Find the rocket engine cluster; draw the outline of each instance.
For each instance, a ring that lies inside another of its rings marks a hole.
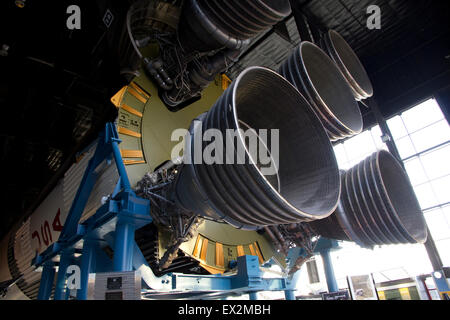
[[[371,97],[374,91],[365,70],[355,53],[337,32],[329,30],[319,45],[303,41],[277,71],[258,66],[245,69],[229,86],[222,86],[221,74],[236,62],[252,40],[288,17],[291,12],[289,0],[206,0],[160,1],[146,0],[135,2],[129,9],[120,44],[122,73],[131,83],[112,99],[119,113],[116,125],[122,141],[122,156],[137,195],[150,200],[153,224],[136,232],[136,241],[156,275],[174,271],[190,273],[222,273],[230,270],[229,262],[244,254],[258,255],[261,264],[274,258],[283,268],[288,249],[301,246],[311,255],[318,237],[352,241],[364,247],[386,244],[423,243],[427,237],[423,215],[406,174],[395,158],[386,151],[380,151],[346,172],[340,171],[334,154],[332,142],[359,134],[363,129],[363,122],[357,101]],[[9,285],[7,298],[36,298],[40,277],[31,264],[33,257],[58,239],[84,171],[95,150],[94,146],[82,152],[82,158],[71,167],[57,186],[30,217],[16,226],[0,243],[0,282]],[[102,199],[112,193],[118,178],[114,166],[105,162],[98,171],[98,179],[81,220],[86,220],[100,207]],[[215,143],[213,155],[223,154],[228,161],[207,163],[194,160],[196,152],[203,154],[210,144],[195,138],[199,130],[215,132],[231,142],[231,147]],[[180,158],[172,158],[172,131],[183,127],[187,133],[183,140],[184,150]],[[262,150],[276,164],[274,172],[267,172],[267,163],[261,163],[256,155]],[[260,130],[274,131],[278,135],[267,142]],[[252,150],[251,140],[259,142],[260,150]],[[241,150],[241,163],[235,156],[237,150]]]

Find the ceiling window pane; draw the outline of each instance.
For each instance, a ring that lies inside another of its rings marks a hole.
[[[405,161],[405,168],[407,172],[413,186],[416,186],[424,183],[428,181],[428,178],[424,170],[421,162],[419,158],[415,157],[417,158],[410,159],[412,160]]]
[[[428,209],[437,205],[439,205],[439,202],[438,202],[431,186],[432,185],[428,183],[415,187],[414,189],[422,210]]]
[[[388,126],[395,141],[396,140],[397,140],[404,137],[408,135],[408,133],[401,117],[397,116],[387,121]]]
[[[351,162],[347,162],[343,164],[341,164],[339,165],[339,169],[347,171],[348,170],[352,168]]]
[[[450,229],[448,224],[440,209],[436,210],[434,210],[429,212],[425,214],[425,218],[427,222],[427,224],[433,236],[434,240],[438,241],[439,240],[450,238]]]
[[[450,245],[450,239],[448,239],[446,240],[436,241],[436,246],[438,250],[444,266],[446,266],[450,265],[450,249],[449,251]]]
[[[340,169],[344,170],[348,170],[379,150],[388,150],[387,146],[383,143],[381,138],[382,134],[379,126],[375,126],[371,129],[369,129],[358,135],[349,139],[344,142],[334,146],[334,150],[338,164]]]
[[[407,136],[396,141],[396,145],[400,155],[402,159],[404,159],[412,156],[418,153],[416,151],[409,136]]]
[[[334,151],[339,167],[342,167],[345,163],[349,162],[348,161],[345,150],[343,144],[340,144],[334,147]]]
[[[413,133],[419,130],[440,120],[445,119],[443,114],[438,104],[435,99],[430,99],[425,102],[403,113],[401,116],[409,133]]]
[[[450,224],[450,206],[445,206],[447,207],[443,207],[442,210],[444,217],[445,217],[448,224],[449,226]]]
[[[433,125],[419,131],[413,134],[411,134],[411,138],[417,152],[422,152],[429,149],[446,142],[450,141],[450,128],[446,120],[444,120]]]
[[[429,179],[433,180],[450,174],[450,145],[447,146],[421,156],[421,160],[426,172]]]
[[[347,154],[348,158],[352,160],[356,159],[361,160],[369,154],[373,153],[376,149],[376,147],[369,131],[366,131],[349,140],[344,144]]]
[[[347,169],[348,169],[352,168],[361,162],[364,158],[358,159],[360,158],[356,158],[351,160],[347,163]]]
[[[431,182],[433,189],[440,204],[450,203],[450,176],[446,176],[446,177],[435,180]]]

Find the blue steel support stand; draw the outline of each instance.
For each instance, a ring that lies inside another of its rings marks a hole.
[[[114,250],[114,261],[113,268],[115,272],[126,271],[131,271],[132,269],[133,252],[134,244],[134,237],[135,231],[134,226],[132,223],[125,221],[120,221],[117,223],[116,232]]]
[[[66,276],[67,268],[72,264],[73,250],[69,249],[65,249],[60,256],[60,260],[59,265],[57,278],[54,296],[55,301],[56,300],[66,300],[66,282]]]
[[[321,238],[321,248],[318,248],[318,252],[319,252],[323,260],[324,268],[326,279],[328,289],[329,293],[339,292],[339,290],[332,263],[331,256],[330,252],[339,248],[337,241]]]
[[[258,299],[258,292],[252,292],[250,293],[249,294],[249,299],[253,301],[259,300]]]
[[[233,275],[203,275],[181,274],[170,274],[160,278],[158,282],[164,285],[160,288],[161,292],[167,292],[169,295],[172,290],[175,295],[181,292],[187,292],[192,291],[190,298],[194,298],[199,299],[213,296],[217,298],[223,297],[232,294],[237,295],[248,294],[251,300],[257,299],[258,292],[269,291],[278,291],[293,290],[292,286],[295,281],[291,281],[285,278],[264,278],[261,270],[257,256],[242,256],[237,258],[237,274]],[[159,293],[154,290],[144,290],[143,293],[146,298],[151,298],[155,294]]]
[[[154,281],[158,287],[157,291],[153,289],[143,290],[143,294],[145,298],[151,298],[158,297],[159,293],[173,294],[175,296],[181,292],[185,292],[184,298],[188,297],[198,299],[215,297],[220,299],[231,294],[236,295],[248,294],[251,300],[258,300],[258,292],[271,291],[284,291],[286,300],[296,300],[295,296],[296,286],[300,270],[291,275],[280,278],[264,278],[259,263],[258,256],[242,256],[237,258],[237,274],[233,275],[211,275],[169,274],[156,279],[149,279],[148,285]],[[288,269],[294,266],[299,257],[305,257],[306,253],[304,249],[300,248],[291,249],[287,258],[287,265]],[[315,247],[321,250],[332,247],[336,243],[326,239],[320,239]],[[140,251],[135,251],[134,260],[134,264],[135,268],[146,264]],[[276,261],[270,261],[263,266],[270,267]],[[189,290],[193,293],[189,295]],[[319,250],[314,252],[318,254]]]
[[[95,254],[95,242],[89,239],[85,239],[83,243],[83,247],[81,261],[81,271],[80,284],[80,288],[77,293],[77,300],[86,300],[88,293],[88,287],[89,273],[94,272],[96,263]]]
[[[325,272],[326,280],[328,288],[329,293],[332,293],[340,291],[339,290],[332,263],[331,259],[330,250],[326,250],[321,252],[321,256],[323,260]]]
[[[284,291],[285,293],[285,300],[291,301],[296,300],[295,293],[294,295],[294,290],[288,290]]]
[[[49,300],[51,295],[52,288],[55,276],[55,272],[54,263],[50,261],[44,264],[42,274],[41,281],[38,294],[38,300]]]
[[[444,271],[443,270],[439,270],[432,273],[432,277],[435,283],[437,289],[440,295],[441,300],[450,300],[450,287]]]
[[[104,131],[99,137],[96,150],[86,169],[69,212],[59,239],[42,253],[37,255],[32,263],[35,267],[44,266],[44,271],[42,276],[39,299],[44,299],[49,296],[48,289],[50,270],[48,266],[58,256],[60,256],[59,268],[55,292],[55,300],[69,299],[69,292],[66,288],[67,269],[70,265],[75,263],[74,252],[83,245],[81,264],[80,288],[77,293],[77,299],[83,300],[87,298],[89,274],[99,269],[96,257],[100,243],[105,243],[105,239],[114,236],[114,258],[109,269],[117,272],[124,271],[133,271],[132,267],[135,231],[151,222],[149,201],[136,196],[131,187],[118,145],[120,141],[114,123],[108,123]],[[105,161],[110,161],[114,158],[119,176],[119,180],[113,193],[103,206],[99,208],[93,216],[81,224],[79,222],[97,179],[95,171],[98,166]],[[106,266],[102,265],[103,271]]]

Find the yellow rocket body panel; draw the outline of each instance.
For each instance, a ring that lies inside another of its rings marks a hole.
[[[203,267],[212,273],[222,273],[227,270],[231,261],[236,261],[238,256],[247,255],[258,256],[260,265],[272,258],[281,266],[285,266],[285,259],[281,254],[277,253],[268,239],[254,231],[246,231],[237,229],[227,224],[204,220],[200,225],[198,229],[198,236],[183,244],[179,247],[184,253],[198,260]]]
[[[192,120],[210,109],[223,92],[222,80],[220,76],[203,92],[202,99],[177,112],[170,112],[159,97],[157,88],[145,75],[138,77],[127,87],[121,90],[113,97],[112,101],[119,109],[118,121],[117,121],[119,136],[122,141],[120,148],[122,152],[130,151],[141,152],[139,157],[124,157],[128,175],[133,187],[147,173],[152,171],[163,162],[171,159],[172,150],[180,141],[172,141],[172,133],[178,129],[188,129]]]

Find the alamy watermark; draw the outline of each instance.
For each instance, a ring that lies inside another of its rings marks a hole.
[[[67,279],[67,288],[70,290],[77,290],[81,289],[81,271],[79,266],[77,265],[69,265],[66,271]]]
[[[367,28],[370,30],[381,30],[381,8],[377,5],[371,5],[367,7],[366,13],[368,16],[366,23]],[[81,29],[81,8],[77,5],[71,5],[67,7],[66,12],[69,15],[66,21],[66,25],[69,30],[77,30]],[[103,21],[108,28],[109,28],[114,18],[114,17],[109,9],[107,9],[103,18]]]
[[[79,6],[77,5],[71,5],[67,7],[66,12],[69,15],[66,21],[66,27],[70,30],[80,30],[81,28],[81,10]]]
[[[279,162],[279,144],[280,136],[279,129],[262,129],[256,130],[249,127],[245,123],[241,122],[241,127],[246,127],[249,129],[228,129],[223,132],[217,129],[209,129],[203,132],[202,121],[195,120],[193,126],[193,134],[185,129],[178,129],[174,130],[171,136],[171,142],[178,142],[173,148],[171,154],[172,161],[176,162],[182,155],[185,164],[228,165],[241,164],[254,164],[258,167],[262,174],[266,176],[278,174]]]
[[[81,28],[81,10],[79,6],[77,5],[69,5],[66,10],[66,14],[70,15],[67,18],[66,23],[66,27],[70,30],[80,30]],[[103,22],[107,28],[111,28],[110,27],[115,19],[113,13],[108,9],[106,9],[106,10],[103,17]]]
[[[367,19],[367,28],[370,30],[380,30],[381,28],[381,8],[377,5],[371,5],[367,8],[366,12],[369,16]]]

